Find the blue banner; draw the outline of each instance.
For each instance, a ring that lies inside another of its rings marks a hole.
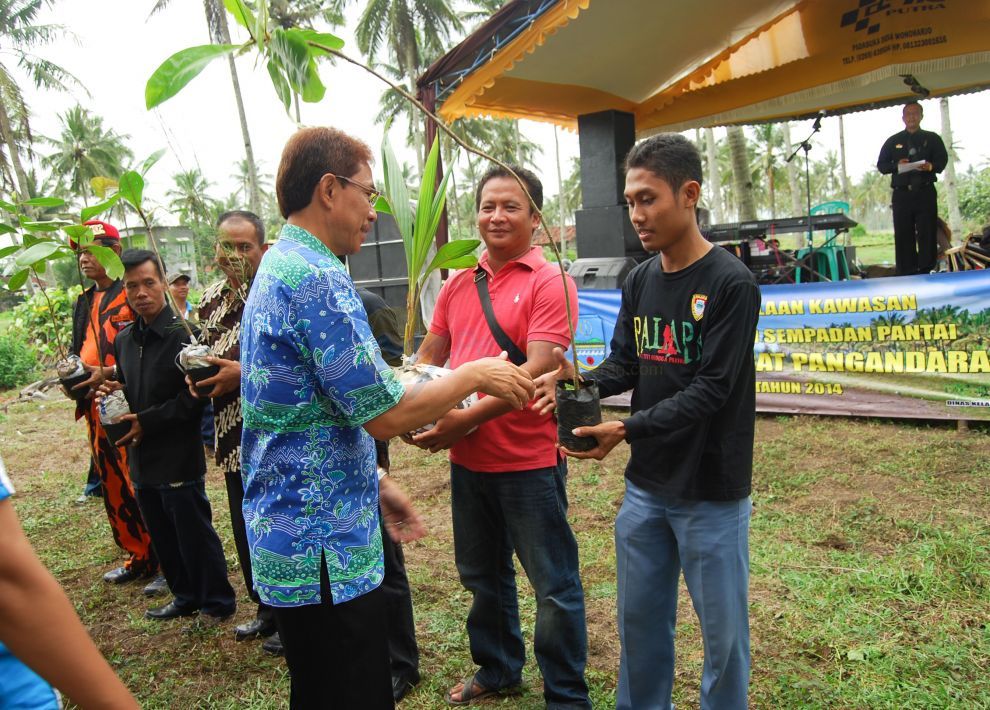
[[[754,346],[758,411],[942,419],[990,419],[990,269],[920,276],[803,284],[762,286],[762,307]],[[579,291],[580,317],[576,340],[581,370],[595,369],[607,356],[620,302],[620,291]]]

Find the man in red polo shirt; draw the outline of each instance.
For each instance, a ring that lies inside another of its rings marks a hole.
[[[521,681],[525,650],[520,628],[512,552],[516,552],[537,595],[534,651],[543,676],[547,707],[590,707],[584,673],[587,651],[584,598],[579,576],[577,543],[566,518],[566,466],[556,451],[556,422],[529,409],[514,412],[495,398],[486,397],[469,409],[451,411],[430,431],[415,437],[416,444],[434,451],[450,447],[452,512],[456,563],[462,584],[474,595],[466,625],[473,659],[479,668],[447,692],[447,703],[458,705],[515,688]],[[453,366],[512,349],[499,344],[483,311],[477,280],[484,278],[497,324],[517,350],[517,363],[534,377],[557,368],[552,349],[570,344],[563,285],[558,267],[545,261],[541,248],[531,243],[540,219],[518,181],[507,171],[496,166],[483,176],[476,190],[477,224],[487,249],[476,270],[457,273],[441,289],[429,331],[418,353],[419,362]],[[514,166],[537,206],[542,208],[542,185],[533,172]],[[567,277],[573,319],[577,319],[577,295],[573,281]]]

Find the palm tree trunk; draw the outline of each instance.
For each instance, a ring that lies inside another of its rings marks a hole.
[[[741,126],[728,126],[727,134],[732,161],[733,183],[733,190],[738,208],[738,221],[756,220],[757,216],[755,201],[750,173],[745,134]]]
[[[844,126],[843,115],[838,115],[839,127],[839,142],[841,187],[843,200],[846,204],[850,204],[851,198],[851,192],[847,169],[845,143]]]
[[[713,223],[720,224],[724,222],[722,199],[721,177],[717,160],[715,139],[713,129],[707,126],[704,130],[707,156],[709,191],[711,197],[712,219]]]
[[[249,181],[249,209],[256,214],[261,215],[261,202],[258,181],[257,168],[250,136],[238,77],[235,66],[233,54],[228,54],[227,58],[229,67],[245,150]],[[216,14],[220,39],[225,43],[231,43],[226,17],[226,13],[221,7]],[[209,10],[207,10],[208,21],[210,16]],[[209,2],[216,2],[216,0],[205,0]]]
[[[0,130],[4,137],[16,180],[18,196],[22,202],[30,199],[27,176],[20,159],[18,146],[14,140],[13,131],[5,101],[0,99]]]
[[[11,123],[4,98],[0,94],[0,132],[4,137],[17,185],[17,191],[21,202],[30,199],[27,177],[20,159],[18,148],[14,139]],[[25,283],[28,294],[34,294],[34,286],[30,277]],[[12,232],[10,236],[13,244],[17,245],[21,243],[16,232]]]
[[[959,205],[958,190],[955,168],[956,152],[954,147],[950,117],[948,97],[941,97],[940,102],[941,124],[941,133],[943,141],[947,149],[948,157],[945,173],[945,190],[946,200],[949,212],[949,225],[952,232],[961,238],[963,225],[961,213]]]
[[[799,185],[797,166],[794,160],[786,164],[786,170],[791,200],[791,210],[792,216],[797,216],[804,213],[804,209],[802,205],[801,192]],[[787,152],[789,155],[794,148],[792,144],[790,131],[789,122],[783,122],[783,136]]]
[[[558,205],[559,213],[558,224],[560,231],[560,252],[562,260],[566,258],[566,230],[565,207],[565,199],[562,176],[558,135],[558,128],[556,124],[553,127],[554,137],[556,165],[558,189]],[[547,232],[548,239],[552,239],[552,235]]]

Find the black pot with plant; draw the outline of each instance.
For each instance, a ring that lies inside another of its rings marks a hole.
[[[582,452],[594,449],[598,444],[594,437],[576,437],[572,432],[575,428],[593,426],[602,423],[599,390],[596,383],[583,383],[577,388],[572,380],[561,380],[556,385],[556,406],[558,426],[558,438],[561,445],[570,451]]]
[[[208,362],[205,358],[215,356],[209,345],[195,343],[190,343],[185,346],[179,354],[179,367],[186,373],[196,386],[197,393],[202,397],[208,397],[213,388],[213,385],[201,386],[197,383],[214,376],[219,372],[219,366]]]
[[[88,388],[72,389],[77,385],[89,379],[91,375],[85,368],[82,361],[78,356],[73,354],[61,359],[56,365],[56,370],[60,383],[64,388],[68,396],[72,399],[78,401],[85,399],[90,390]]]
[[[116,446],[119,439],[125,436],[131,429],[132,425],[130,421],[121,421],[122,416],[131,413],[123,390],[116,390],[101,398],[99,402],[99,414],[101,423],[111,443]]]

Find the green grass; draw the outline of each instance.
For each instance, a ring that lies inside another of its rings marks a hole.
[[[856,249],[857,258],[862,265],[880,264],[886,262],[890,264],[894,264],[894,244],[892,232],[874,232],[859,236],[853,236],[851,240]]]
[[[990,447],[987,427],[959,435],[952,425],[806,417],[759,417],[757,424],[751,540],[752,708],[990,708]],[[100,505],[73,506],[85,475],[86,453],[81,424],[73,423],[69,402],[11,405],[0,425],[0,447],[19,493],[14,503],[24,526],[46,564],[62,582],[97,643],[144,707],[275,708],[287,706],[287,681],[282,661],[264,656],[256,643],[234,643],[230,627],[184,634],[188,622],[157,623],[142,619],[146,603],[137,588],[105,586],[99,576],[119,561]],[[440,708],[445,689],[473,670],[463,623],[471,600],[456,579],[451,541],[448,476],[444,458],[396,444],[393,449],[394,474],[415,500],[432,534],[405,549],[415,607],[423,681],[401,706],[413,709]],[[622,498],[625,446],[603,462],[575,462],[570,467],[568,486],[571,519],[579,542],[588,613],[589,645],[588,680],[596,708],[613,707],[619,646],[615,626],[614,517]],[[696,707],[703,654],[697,621],[683,588],[678,615],[678,661],[674,700],[678,707]],[[211,470],[208,485],[216,522],[242,603],[235,622],[247,620],[251,612],[236,563],[221,476]],[[530,658],[522,694],[487,702],[488,707],[543,708],[541,678]],[[535,605],[523,572],[518,577],[524,634],[530,654]]]

